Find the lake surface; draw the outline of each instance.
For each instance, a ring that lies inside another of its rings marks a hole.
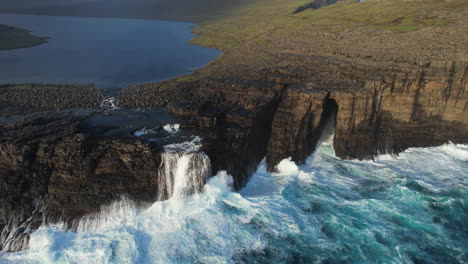
[[[0,23],[23,28],[31,30],[34,35],[50,37],[49,43],[30,48],[0,51],[0,84],[11,83],[61,83],[88,84],[92,83],[101,88],[119,88],[134,84],[158,81],[189,73],[193,69],[202,67],[219,56],[221,51],[193,45],[188,43],[193,36],[191,30],[194,24],[178,22],[129,19],[66,17],[8,14],[0,14]]]

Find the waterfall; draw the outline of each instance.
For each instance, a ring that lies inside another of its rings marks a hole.
[[[200,192],[211,172],[211,166],[210,161],[207,155],[199,150],[201,146],[198,143],[199,139],[195,139],[194,141],[175,144],[165,146],[165,151],[162,155],[161,159],[161,164],[159,170],[158,200],[162,200],[171,198],[180,199],[189,195]]]
[[[164,151],[161,155],[161,164],[158,171],[158,193],[157,200],[176,199],[178,200],[201,191],[211,173],[211,165],[208,156],[200,150],[200,138],[196,137],[193,141],[174,144],[164,146]],[[89,232],[109,229],[131,221],[137,216],[139,211],[137,205],[131,200],[123,196],[120,200],[116,201],[109,205],[101,206],[99,212],[93,214],[89,214],[72,223],[72,228],[79,232]],[[55,225],[60,226],[60,223]]]
[[[166,145],[162,154],[162,158],[158,173],[158,193],[157,200],[176,199],[181,199],[187,196],[201,191],[211,173],[211,169],[210,161],[207,155],[200,151],[199,137],[192,140],[194,141],[175,144]],[[80,233],[107,230],[132,221],[139,213],[138,206],[130,199],[125,196],[109,205],[101,206],[99,212],[87,215],[71,223],[72,229]],[[66,229],[66,223],[57,223],[53,225]]]
[[[30,246],[29,241],[31,233],[42,225],[43,228],[54,227],[58,230],[69,230],[80,233],[100,232],[112,229],[134,221],[138,217],[140,210],[137,204],[128,197],[124,196],[118,200],[106,205],[102,205],[97,212],[88,214],[80,218],[69,221],[48,221],[40,213],[17,225],[11,224],[0,233],[0,245],[5,249],[0,254],[12,250],[25,249]],[[181,200],[190,195],[201,192],[208,178],[211,174],[211,165],[209,157],[201,150],[200,138],[196,137],[193,141],[174,144],[164,146],[164,151],[161,155],[161,162],[158,172],[158,187],[157,200],[160,201],[168,199]]]
[[[29,241],[30,230],[28,227],[29,222],[23,222],[25,223],[16,224],[8,223],[4,228],[0,234],[0,247],[1,245],[0,255],[7,252],[12,251],[27,249],[27,245]]]
[[[42,222],[42,217],[40,212],[36,209],[30,217],[24,221],[21,221],[22,217],[20,214],[16,215],[12,215],[9,221],[5,225],[3,229],[0,233],[0,257],[4,253],[9,251],[13,251],[27,249],[29,240],[29,236]]]

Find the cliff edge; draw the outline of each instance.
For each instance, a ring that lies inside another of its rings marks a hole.
[[[301,162],[313,151],[325,122],[332,117],[336,125],[334,145],[338,157],[368,159],[385,152],[396,154],[407,148],[437,145],[450,141],[460,143],[468,143],[468,97],[466,91],[468,68],[467,32],[468,3],[464,1],[391,1],[369,0],[364,2],[343,1],[318,9],[310,9],[294,14],[298,6],[292,1],[273,1],[268,5],[259,0],[225,18],[206,22],[194,31],[200,35],[193,43],[223,49],[224,53],[221,58],[193,74],[167,82],[137,86],[122,92],[120,104],[131,106],[141,105],[152,106],[169,104],[170,112],[186,118],[192,129],[211,131],[215,147],[211,156],[217,169],[226,169],[235,175],[238,187],[242,186],[264,156],[271,171],[281,159],[289,157]]]

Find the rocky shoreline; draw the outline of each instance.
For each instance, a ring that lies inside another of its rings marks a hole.
[[[449,142],[468,144],[468,56],[467,52],[468,40],[462,30],[467,23],[467,17],[458,17],[457,25],[446,28],[434,26],[408,32],[397,32],[372,28],[340,30],[313,26],[298,29],[280,28],[274,33],[262,34],[261,39],[247,40],[239,46],[226,50],[222,58],[189,76],[159,83],[136,86],[121,91],[115,101],[122,107],[166,107],[171,114],[182,119],[182,129],[204,134],[202,151],[210,158],[212,172],[225,170],[234,177],[235,189],[241,189],[264,157],[271,172],[282,159],[290,157],[300,164],[313,152],[320,137],[329,123],[335,124],[334,147],[337,157],[353,159],[371,159],[376,155],[386,153],[396,154],[408,148],[438,145]],[[45,221],[69,223],[99,209],[124,195],[142,204],[154,202],[159,196],[160,174],[162,146],[141,140],[131,135],[110,137],[82,126],[82,121],[97,111],[85,108],[99,106],[104,98],[100,91],[90,87],[29,85],[23,86],[0,86],[0,112],[9,118],[0,123],[0,248],[6,251],[25,249],[28,234]],[[17,114],[27,114],[18,119]]]
[[[0,248],[4,251],[15,251],[27,248],[29,234],[43,224],[62,223],[66,229],[77,230],[78,220],[87,215],[99,212],[103,206],[108,205],[123,198],[130,200],[138,207],[148,206],[158,199],[167,199],[167,193],[160,191],[164,176],[159,170],[163,163],[161,157],[164,150],[160,144],[140,139],[132,134],[113,136],[105,135],[105,130],[94,129],[86,124],[85,119],[104,110],[99,108],[78,108],[59,111],[47,111],[16,117],[0,123],[0,186],[2,191],[0,195]]]
[[[226,170],[234,176],[236,189],[243,187],[262,159],[266,157],[269,170],[274,170],[274,166],[283,158],[292,157],[294,161],[301,162],[312,153],[326,123],[331,121],[336,123],[334,145],[337,156],[345,158],[370,158],[379,153],[397,153],[409,147],[438,145],[446,142],[467,143],[466,87],[467,63],[455,62],[442,68],[435,64],[412,71],[394,71],[375,80],[324,79],[321,71],[322,88],[318,89],[312,84],[279,71],[270,72],[266,80],[252,80],[206,79],[167,85],[155,84],[164,91],[151,93],[151,97],[135,88],[127,98],[124,91],[117,101],[123,106],[166,106],[171,114],[185,119],[182,128],[205,133],[204,151],[210,158],[213,171]],[[24,233],[25,225],[32,231],[45,221],[55,222],[62,221],[70,223],[125,195],[138,202],[147,203],[155,202],[157,195],[161,148],[132,138],[108,138],[80,130],[79,122],[86,116],[77,117],[57,112],[33,114],[27,121],[3,124],[0,130],[0,171],[2,186],[1,226],[4,250],[18,250],[26,246],[28,232]],[[17,90],[10,88],[3,90],[2,99],[7,105],[25,107],[26,112],[99,105],[102,95],[94,90],[67,89],[63,87],[63,94],[56,90],[22,89]],[[333,84],[327,89],[323,83],[337,81],[358,84],[344,89],[336,89]],[[336,62],[325,64],[320,58],[320,70],[337,67]],[[358,78],[365,74],[350,75]]]
[[[7,116],[45,111],[60,110],[74,108],[99,106],[104,98],[103,92],[92,86],[74,85],[53,85],[31,84],[23,84],[19,85],[9,84],[0,85],[0,110],[1,108],[0,116]]]
[[[414,71],[398,70],[376,77],[377,71],[370,75],[358,72],[353,66],[354,73],[347,79],[324,78],[323,69],[330,71],[339,67],[337,60],[328,60],[326,64],[320,57],[316,63],[320,70],[321,89],[316,88],[315,84],[280,71],[268,72],[264,79],[242,80],[204,78],[193,81],[161,83],[122,91],[116,102],[121,106],[166,106],[170,113],[185,120],[181,125],[183,129],[204,133],[203,150],[210,158],[212,171],[225,170],[233,176],[236,190],[243,187],[262,159],[266,157],[268,170],[272,170],[279,161],[288,157],[299,163],[312,153],[327,123],[333,122],[335,126],[334,148],[338,157],[368,159],[380,153],[398,153],[409,147],[433,146],[449,142],[468,144],[466,83],[468,64],[460,61],[442,65],[435,63],[422,67],[414,66]],[[28,234],[43,223],[66,222],[73,231],[75,220],[98,211],[101,207],[125,196],[143,206],[157,200],[163,147],[131,136],[108,137],[95,130],[87,130],[81,124],[83,120],[93,114],[93,110],[73,110],[49,111],[45,110],[68,108],[67,103],[72,97],[74,107],[98,106],[103,97],[98,91],[63,87],[62,93],[55,89],[43,89],[38,97],[39,89],[14,89],[8,87],[1,98],[11,107],[15,101],[8,97],[25,98],[15,106],[27,107],[25,118],[3,123],[0,127],[0,171],[2,188],[0,225],[3,250],[18,250],[26,247]],[[373,76],[371,80],[359,78]],[[342,85],[343,89],[334,88]]]
[[[230,71],[228,76],[213,79],[210,74],[228,72],[224,67],[231,63],[213,64],[206,68],[193,81],[147,85],[125,91],[119,101],[122,105],[168,106],[170,113],[184,118],[191,129],[211,132],[220,149],[211,158],[221,157],[227,164],[220,164],[219,169],[226,169],[235,176],[238,188],[242,186],[261,160],[266,156],[269,169],[273,170],[275,165],[284,158],[292,157],[294,161],[302,162],[314,149],[327,116],[336,116],[336,127],[334,145],[337,156],[343,158],[372,159],[375,155],[387,153],[397,154],[410,147],[421,147],[438,145],[451,141],[455,143],[468,143],[467,95],[466,90],[468,63],[462,60],[445,62],[433,61],[422,66],[392,61],[366,63],[362,59],[355,62],[341,58],[328,58],[305,55],[278,54],[277,65],[284,61],[302,62],[302,68],[272,67],[258,71],[242,72]],[[250,162],[242,161],[244,155],[239,153],[251,153]],[[235,54],[226,54],[224,60],[235,59]]]

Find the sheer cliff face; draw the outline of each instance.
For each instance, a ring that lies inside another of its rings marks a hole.
[[[139,202],[153,202],[158,194],[157,172],[161,162],[159,149],[135,140],[109,139],[92,137],[79,131],[79,120],[68,116],[52,117],[46,115],[21,124],[0,126],[0,186],[2,191],[0,195],[0,249],[5,250],[17,250],[27,246],[27,236],[45,221],[52,222],[61,221],[73,229],[73,220],[99,210],[101,205],[107,204],[125,195]]]
[[[255,39],[240,39],[242,44],[225,52],[222,58],[212,63],[189,78],[135,87],[123,92],[118,99],[120,106],[158,106],[167,105],[170,112],[185,119],[181,129],[204,132],[203,150],[211,160],[212,171],[225,170],[234,177],[236,189],[244,186],[261,161],[265,156],[269,170],[274,170],[277,163],[288,156],[300,163],[313,152],[320,137],[328,124],[335,124],[334,145],[337,156],[344,158],[370,158],[379,153],[397,153],[409,147],[438,145],[447,142],[468,143],[468,95],[466,90],[468,77],[466,17],[459,27],[424,28],[413,32],[397,33],[367,28],[328,31],[306,25],[302,28],[278,28]],[[78,120],[63,116],[55,118],[39,118],[13,125],[0,126],[0,231],[0,248],[21,249],[25,240],[21,239],[25,226],[17,228],[25,223],[33,230],[42,223],[44,213],[52,219],[72,220],[126,194],[139,201],[154,201],[158,196],[161,160],[160,149],[134,139],[96,137],[81,132]],[[0,95],[0,102],[9,106],[15,103],[22,107],[40,107],[44,105],[35,94],[29,96],[9,90]],[[53,104],[54,110],[72,107],[66,96]],[[74,106],[88,106],[100,101],[97,93],[92,99]],[[3,244],[10,235],[18,239],[7,245]],[[76,97],[79,102],[85,101],[85,95]]]
[[[195,80],[138,87],[123,94],[122,103],[130,105],[150,105],[170,101],[170,112],[186,118],[191,128],[207,131],[212,134],[211,146],[217,146],[208,152],[217,169],[226,169],[235,176],[238,187],[242,186],[259,161],[265,157],[271,171],[280,160],[289,157],[300,162],[312,153],[321,134],[325,123],[332,119],[336,124],[334,145],[337,156],[344,158],[370,159],[380,153],[391,153],[396,154],[409,147],[438,145],[449,142],[468,143],[468,97],[467,90],[468,66],[466,50],[460,47],[468,46],[468,41],[459,28],[447,30],[439,28],[429,28],[413,32],[399,33],[371,30],[360,30],[349,32],[326,32],[314,29],[289,39],[279,34],[266,36],[274,46],[265,47],[256,43],[245,43],[246,47],[227,51],[221,60],[213,63],[195,74]],[[181,101],[191,101],[189,106],[177,103]]]
[[[451,61],[443,63],[435,63],[422,67],[418,70],[398,73],[388,79],[366,83],[364,88],[367,92],[363,94],[356,94],[350,95],[338,92],[334,96],[340,106],[337,121],[335,147],[337,154],[342,157],[359,158],[369,158],[379,153],[397,153],[409,147],[437,145],[450,141],[462,143],[467,143],[468,115],[467,109],[468,99],[466,91],[468,68],[468,62]]]
[[[468,122],[466,85],[468,69],[466,62],[448,62],[448,63],[428,65],[417,70],[396,72],[378,81],[365,81],[361,88],[353,92],[335,91],[330,92],[330,98],[337,103],[336,127],[334,145],[337,156],[344,158],[351,158],[370,159],[377,154],[388,153],[396,154],[409,147],[438,145],[449,141],[467,143]],[[304,122],[309,125],[309,132],[320,128],[320,118],[323,113],[325,92],[315,92],[291,91],[291,97],[287,97],[280,105],[279,111],[274,115],[278,123],[273,123],[273,136],[270,145],[276,146],[272,156],[278,155],[276,159],[271,159],[273,163],[277,162],[282,158],[290,156],[297,160],[301,160],[312,151],[315,140],[311,140],[313,133],[304,134]],[[306,144],[295,144],[302,141]],[[303,148],[298,149],[299,145]]]
[[[372,72],[351,68],[353,74],[340,73],[351,77],[347,79],[322,78],[323,71],[316,74],[320,76],[320,80],[311,81],[301,80],[294,82],[295,78],[281,74],[267,77],[281,81],[282,85],[267,81],[244,81],[237,83],[224,84],[217,81],[199,82],[192,87],[195,92],[189,107],[185,104],[171,103],[169,108],[172,113],[184,117],[191,122],[190,128],[213,132],[214,147],[208,151],[217,169],[226,169],[236,177],[237,186],[242,187],[261,159],[265,157],[270,171],[281,160],[288,157],[300,162],[313,152],[326,124],[333,121],[336,125],[334,145],[337,156],[347,158],[372,159],[376,154],[389,153],[396,154],[410,147],[439,145],[447,142],[468,143],[468,116],[466,87],[468,68],[466,62],[452,61],[445,63],[434,63],[423,66],[415,66],[399,69],[389,72],[376,71]],[[334,71],[338,66],[331,63],[325,68],[321,61],[316,65],[322,70]],[[326,88],[316,89],[317,81]],[[312,69],[309,74],[315,75]]]

